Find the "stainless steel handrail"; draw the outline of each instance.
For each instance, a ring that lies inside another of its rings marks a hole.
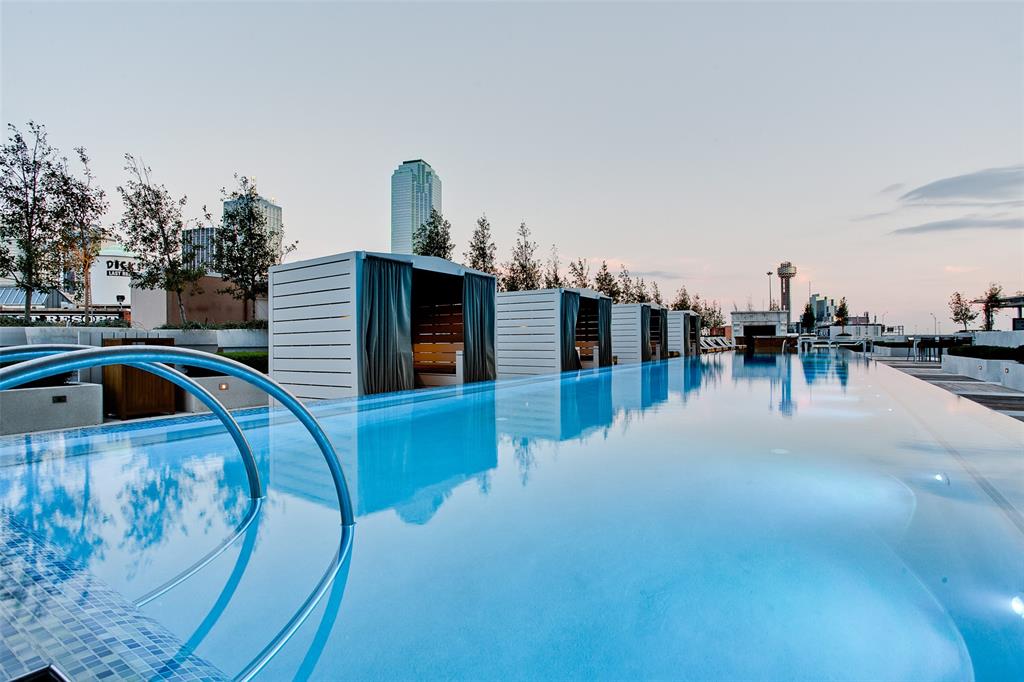
[[[237,446],[244,463],[248,480],[250,497],[254,499],[262,498],[265,494],[256,461],[250,445],[236,421],[215,396],[193,379],[173,368],[160,363],[126,363],[141,370],[146,371],[165,379],[194,395],[210,409],[221,421]],[[92,346],[73,344],[32,344],[26,345],[0,348],[0,362],[21,362],[42,357],[47,357],[61,353],[96,348]]]
[[[170,362],[216,370],[245,381],[263,390],[289,410],[311,434],[322,453],[330,471],[338,499],[341,522],[341,536],[337,552],[318,584],[289,621],[236,679],[246,682],[262,670],[305,621],[328,590],[351,552],[354,530],[354,512],[348,488],[337,453],[317,421],[305,406],[289,392],[265,375],[230,359],[190,349],[165,346],[138,345],[82,349],[26,361],[14,366],[0,369],[0,391],[26,382],[69,371],[108,365]]]

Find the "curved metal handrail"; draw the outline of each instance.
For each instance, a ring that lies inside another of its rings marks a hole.
[[[125,363],[138,369],[148,372],[165,379],[197,397],[202,402],[219,418],[237,446],[244,463],[249,485],[249,496],[254,499],[262,498],[265,494],[256,461],[250,445],[236,421],[213,394],[193,379],[173,368],[160,363]],[[0,348],[0,362],[19,362],[74,351],[92,349],[97,347],[77,344],[34,344]]]
[[[339,459],[332,445],[313,415],[297,398],[267,376],[234,360],[191,349],[162,346],[139,345],[135,346],[123,346],[95,347],[27,361],[15,366],[0,369],[0,391],[27,382],[65,372],[93,367],[122,364],[169,362],[219,371],[247,382],[263,390],[289,410],[311,434],[322,453],[330,471],[339,502],[342,525],[354,525],[354,514],[351,499]]]
[[[305,621],[327,591],[351,553],[355,521],[351,498],[337,453],[315,418],[298,399],[267,376],[233,360],[190,349],[161,346],[140,345],[89,348],[26,361],[18,365],[0,369],[0,391],[26,382],[69,371],[107,365],[170,362],[216,370],[245,381],[263,390],[289,410],[310,433],[321,451],[330,471],[338,499],[341,522],[341,536],[338,550],[321,579],[299,609],[273,639],[235,679],[247,682],[262,670]]]

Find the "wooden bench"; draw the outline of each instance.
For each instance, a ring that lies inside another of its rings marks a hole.
[[[424,386],[455,385],[463,383],[462,356],[464,349],[464,343],[413,343],[413,362],[417,385]]]

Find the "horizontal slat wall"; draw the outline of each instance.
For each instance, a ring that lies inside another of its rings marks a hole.
[[[668,316],[667,329],[668,333],[667,350],[673,352],[684,353],[685,311],[671,310],[667,312]]]
[[[340,398],[358,395],[357,330],[357,282],[359,253],[353,252],[277,266],[270,270],[269,305],[269,337],[270,371],[272,378],[301,399],[310,400]]]
[[[496,300],[496,333],[495,348],[498,379],[561,372],[559,349],[560,340],[559,321],[561,301],[561,289],[544,290],[509,292],[498,292]]]
[[[455,303],[433,303],[415,306],[412,315],[412,336],[414,369],[418,373],[456,374],[456,352],[464,349],[464,323],[462,302]]]
[[[613,351],[620,364],[635,363],[641,362],[641,304],[617,304],[612,306],[612,314],[611,331]]]

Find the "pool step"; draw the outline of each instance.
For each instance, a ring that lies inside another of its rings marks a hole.
[[[123,679],[211,681],[228,679],[220,670],[197,656],[182,653],[182,643],[159,624],[84,569],[67,560],[54,548],[5,510],[0,510],[0,679],[14,679],[36,674],[38,680],[61,679],[44,672],[50,665],[70,679]]]

